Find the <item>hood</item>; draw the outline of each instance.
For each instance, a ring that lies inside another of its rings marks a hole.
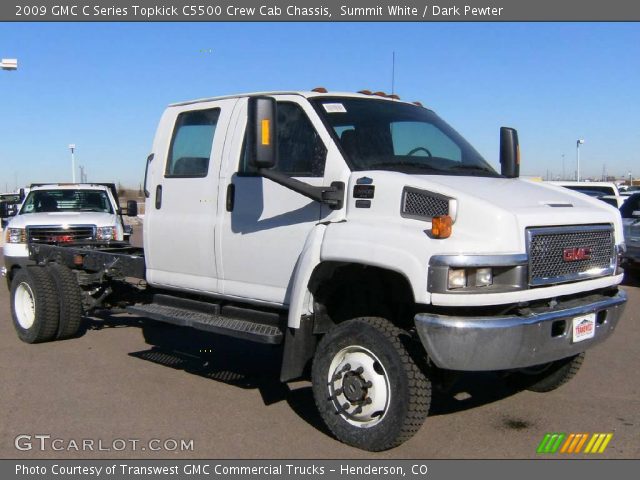
[[[431,185],[437,185],[448,191],[457,191],[459,195],[475,199],[501,209],[506,209],[522,218],[526,218],[537,224],[541,222],[551,225],[566,224],[569,218],[574,218],[576,223],[594,223],[585,221],[585,215],[589,217],[600,211],[607,219],[607,223],[611,222],[611,214],[618,213],[617,209],[599,200],[566,188],[543,182],[520,179],[444,176],[420,176]],[[562,215],[557,215],[558,211],[562,211]]]
[[[349,195],[353,196],[354,184],[366,182],[376,186],[370,209],[356,208],[355,199],[348,199],[348,216],[354,219],[377,221],[383,217],[390,222],[399,222],[406,226],[413,225],[422,229],[430,228],[430,222],[425,219],[413,219],[401,218],[403,188],[409,187],[446,196],[455,199],[455,211],[452,237],[445,242],[453,251],[487,253],[507,252],[522,253],[525,248],[525,230],[531,227],[580,225],[589,224],[610,224],[614,226],[616,243],[621,243],[623,239],[621,218],[617,209],[599,200],[563,187],[521,179],[464,176],[414,175],[385,171],[352,172]]]
[[[117,226],[117,216],[113,214],[101,212],[44,212],[42,213],[37,213],[19,214],[12,218],[8,226],[14,228],[24,228],[30,226],[76,225]]]

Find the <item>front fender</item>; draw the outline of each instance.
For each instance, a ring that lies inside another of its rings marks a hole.
[[[395,225],[393,229],[386,225],[377,225],[364,223],[344,222],[329,225],[325,234],[320,255],[320,261],[335,261],[353,263],[377,267],[396,272],[404,276],[409,282],[416,303],[430,304],[430,295],[427,290],[428,252],[428,245],[429,239],[422,230]],[[423,252],[423,255],[417,255],[413,252]]]

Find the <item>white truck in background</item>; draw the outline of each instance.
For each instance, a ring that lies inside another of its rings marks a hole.
[[[143,249],[117,243],[84,245],[29,243],[30,257],[38,266],[13,266],[7,271],[15,329],[23,341],[32,343],[73,336],[84,311],[127,305],[130,312],[153,320],[258,342],[282,345],[281,381],[311,377],[316,406],[330,431],[343,442],[372,452],[391,448],[409,439],[423,424],[429,409],[432,383],[454,371],[503,371],[527,388],[541,392],[557,388],[576,374],[586,350],[608,338],[622,314],[627,295],[617,287],[624,277],[619,263],[624,247],[620,215],[602,202],[562,188],[519,179],[519,149],[516,130],[501,128],[499,174],[466,141],[431,110],[383,94],[327,92],[319,89],[308,92],[277,92],[236,95],[174,104],[167,108],[160,121],[145,171],[146,212]]]
[[[5,243],[4,248],[5,268],[11,270],[16,265],[25,266],[31,263],[27,245],[31,242],[55,244],[100,241],[122,241],[128,239],[129,234],[124,223],[115,184],[69,184],[58,183],[54,184],[32,184],[16,210],[9,210],[7,205],[0,207],[0,216],[6,215],[9,220],[5,229]],[[137,204],[133,201],[128,207],[128,215],[137,216]]]

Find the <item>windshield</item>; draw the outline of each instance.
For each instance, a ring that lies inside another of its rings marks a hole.
[[[424,108],[404,103],[381,100],[338,97],[334,98],[321,97],[311,100],[319,113],[331,128],[346,157],[354,170],[369,170],[380,169],[423,174],[490,176],[499,176],[493,169],[470,144],[434,113]]]
[[[72,211],[87,212],[95,212],[114,213],[107,192],[100,190],[64,189],[52,190],[38,190],[30,192],[21,209],[21,214],[48,212],[68,212]]]

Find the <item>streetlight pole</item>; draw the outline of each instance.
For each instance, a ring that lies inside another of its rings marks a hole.
[[[565,180],[565,154],[562,154],[562,180]]]
[[[74,153],[76,146],[75,144],[69,144],[69,148],[71,152],[72,172],[72,183],[76,183],[75,172],[75,160]]]
[[[578,139],[576,143],[577,157],[577,161],[576,180],[580,182],[580,145],[584,144],[584,139]]]

